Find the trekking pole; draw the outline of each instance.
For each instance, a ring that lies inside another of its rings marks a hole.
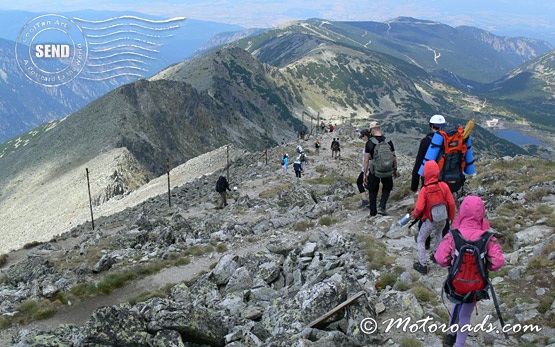
[[[493,285],[490,285],[491,292],[492,296],[492,300],[493,300],[496,311],[500,322],[503,328],[505,325],[500,309],[494,289]],[[507,332],[503,331],[503,333],[506,339],[509,339],[509,334],[508,336]]]

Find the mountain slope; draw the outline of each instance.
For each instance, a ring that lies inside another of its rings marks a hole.
[[[240,46],[252,52],[256,52],[262,44],[272,36],[277,37],[292,32],[308,34],[358,49],[362,48],[391,55],[430,72],[437,70],[446,70],[462,78],[482,82],[490,82],[499,78],[517,66],[554,48],[548,42],[524,38],[508,38],[496,36],[484,30],[470,27],[461,27],[455,28],[440,23],[405,17],[401,17],[384,23],[368,21],[354,22],[338,22],[316,19],[301,21],[267,32],[256,39],[250,38],[239,41]]]

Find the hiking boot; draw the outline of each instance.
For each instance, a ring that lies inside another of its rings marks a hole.
[[[367,200],[362,200],[361,204],[359,206],[360,209],[365,208],[367,208],[369,204],[369,201]]]
[[[456,334],[451,334],[449,333],[445,335],[443,343],[443,347],[453,347],[456,341]]]
[[[389,215],[388,214],[386,210],[382,208],[381,207],[378,211],[379,214],[385,216]]]
[[[428,272],[428,267],[426,266],[421,265],[420,262],[415,262],[413,265],[413,269],[414,269],[420,273],[424,275],[426,275]]]

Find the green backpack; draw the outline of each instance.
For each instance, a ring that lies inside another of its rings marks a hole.
[[[384,142],[380,142],[374,139],[370,140],[375,144],[373,156],[370,169],[372,174],[379,178],[392,177],[394,170],[393,168],[394,164],[394,156],[388,141],[384,138]]]

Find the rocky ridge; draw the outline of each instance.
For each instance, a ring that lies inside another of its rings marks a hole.
[[[324,135],[320,156],[310,153],[306,175],[300,179],[280,174],[278,161],[284,151],[292,155],[295,144],[269,150],[269,166],[262,153],[245,153],[234,160],[230,168],[232,186],[238,187],[229,206],[222,210],[213,209],[217,198],[212,187],[221,170],[196,178],[172,190],[173,205],[169,207],[164,194],[99,219],[95,232],[86,223],[33,248],[10,253],[2,270],[0,291],[3,327],[11,316],[14,323],[21,319],[22,303],[43,302],[48,309],[65,302],[64,319],[50,311],[45,321],[29,324],[23,322],[3,331],[1,341],[16,346],[361,346],[375,345],[404,346],[412,342],[422,345],[441,346],[441,334],[422,331],[384,330],[388,319],[411,318],[413,322],[429,317],[439,324],[447,321],[447,311],[441,300],[440,291],[445,272],[434,264],[428,276],[419,276],[411,267],[416,251],[411,232],[395,223],[413,202],[407,185],[412,159],[401,154],[402,179],[398,180],[390,201],[389,216],[369,218],[367,211],[356,209],[359,201],[353,181],[359,173],[361,143],[346,128],[341,136],[344,143],[341,160],[332,160],[327,149],[332,136]],[[493,332],[471,334],[468,346],[512,346],[531,345],[552,346],[555,342],[555,329],[549,322],[555,314],[554,292],[549,283],[554,274],[555,238],[553,231],[555,184],[551,181],[539,182],[521,191],[518,176],[534,177],[534,160],[528,160],[528,165],[512,172],[496,172],[495,161],[477,164],[481,176],[472,178],[468,193],[479,195],[486,201],[490,220],[502,224],[502,206],[521,206],[527,216],[513,210],[514,223],[513,247],[505,249],[508,265],[494,278],[506,324],[540,324],[542,331],[511,334],[508,341]],[[99,288],[110,275],[126,272],[164,260],[165,269],[145,277],[160,288],[171,282],[168,290],[143,300],[133,298],[141,288],[140,280],[132,280],[124,286],[132,292],[118,304],[102,306],[102,295],[97,308],[80,323],[71,313],[89,299],[77,296],[78,290],[90,284]],[[365,295],[319,324],[309,327],[311,322],[361,291]],[[494,324],[497,318],[491,301],[480,303],[476,323],[488,317]],[[365,318],[374,318],[380,324],[377,334],[362,334],[360,323]],[[509,227],[497,231],[505,246],[509,244]],[[519,158],[498,159],[502,165],[519,164]],[[531,213],[539,209],[541,219]],[[522,280],[529,284],[524,293]],[[543,274],[534,270],[543,267]]]

